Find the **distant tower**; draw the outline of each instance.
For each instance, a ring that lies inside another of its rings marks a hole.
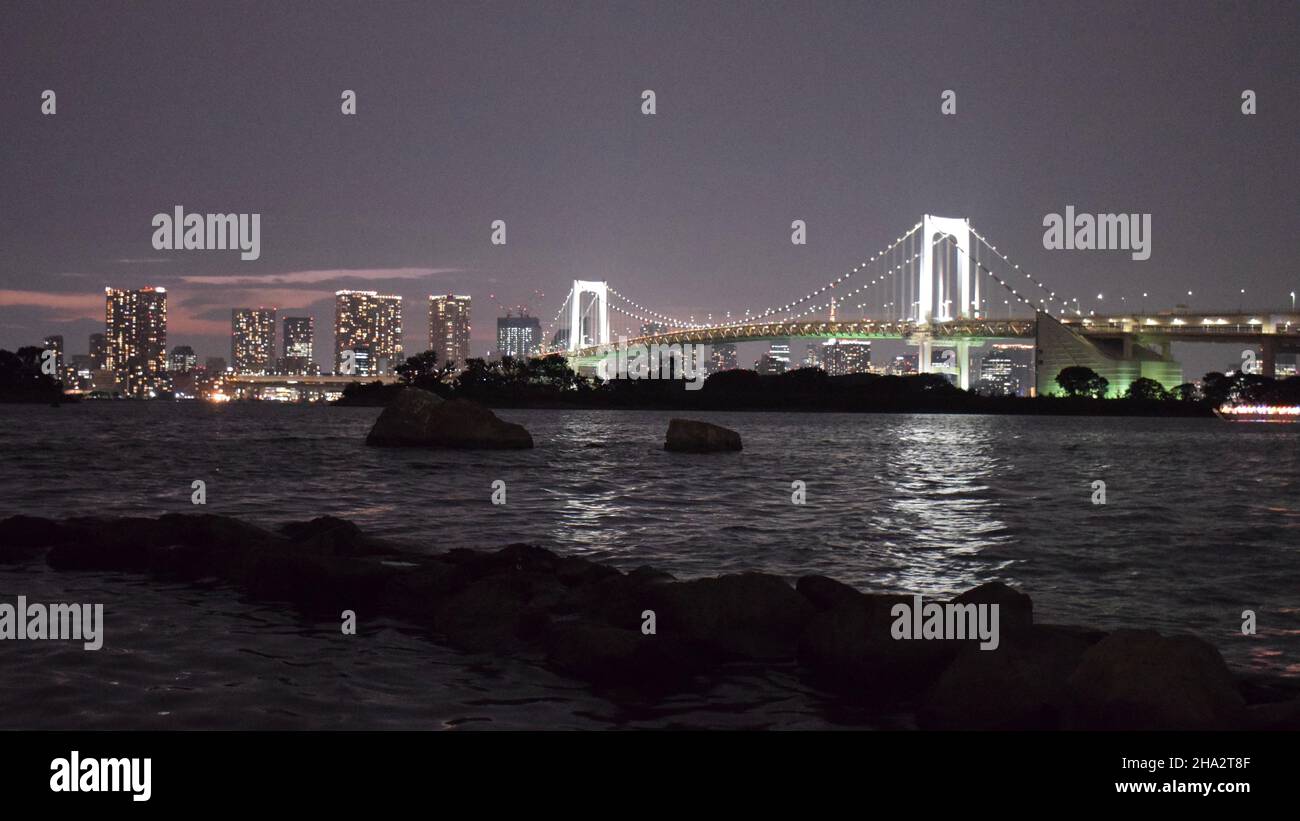
[[[336,292],[334,373],[342,373],[344,350],[356,353],[357,375],[365,376],[388,373],[403,361],[402,297],[397,295],[381,295],[374,291],[358,291],[344,290]],[[364,349],[364,362],[359,354]]]
[[[429,349],[435,352],[439,363],[453,363],[459,368],[463,368],[470,355],[470,342],[471,326],[470,322],[471,296],[447,294],[438,296],[429,295]]]
[[[314,372],[314,347],[313,343],[314,329],[313,317],[285,317],[283,332],[283,371],[287,374],[305,375]]]
[[[152,398],[166,389],[166,292],[164,288],[146,287],[137,290],[105,289],[106,305],[106,340],[105,367],[113,372],[128,396],[136,398]]]
[[[265,375],[272,372],[275,334],[275,309],[238,309],[232,309],[232,323],[231,360],[235,374]]]

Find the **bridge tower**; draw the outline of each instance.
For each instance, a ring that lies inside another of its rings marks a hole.
[[[610,335],[607,300],[607,282],[574,280],[569,309],[568,339],[567,350],[573,352],[585,346],[583,327],[584,314],[590,313],[582,309],[583,297],[590,294],[594,297],[594,311],[590,333],[590,344],[605,345],[610,344]]]
[[[926,214],[922,221],[920,270],[917,293],[918,297],[914,318],[917,325],[928,326],[933,322],[972,318],[977,312],[972,299],[972,286],[977,280],[978,272],[971,270],[971,232],[968,219],[938,217]],[[935,262],[935,239],[951,235],[958,249],[957,260],[958,299],[955,318],[950,310],[950,299],[935,301],[941,296]],[[959,387],[969,390],[969,340],[958,340],[955,344]],[[932,340],[926,331],[917,334],[918,360],[918,373],[929,373],[935,371],[932,361]]]
[[[921,254],[918,289],[918,300],[914,320],[919,324],[928,324],[934,320],[945,321],[953,318],[946,304],[935,304],[937,296],[934,245],[937,238],[944,236],[952,236],[958,248],[957,265],[959,299],[955,318],[964,319],[973,316],[971,294],[973,278],[970,263],[971,244],[970,239],[971,233],[968,219],[935,217],[927,214],[923,217],[921,241]]]

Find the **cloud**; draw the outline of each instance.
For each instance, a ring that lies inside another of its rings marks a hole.
[[[316,270],[254,275],[186,275],[179,278],[181,282],[188,284],[230,286],[317,284],[330,281],[416,279],[463,272],[461,268],[393,268],[389,269],[350,269]]]
[[[0,306],[9,307],[18,306],[45,309],[49,318],[66,321],[83,318],[104,318],[105,303],[103,293],[61,293],[34,291],[0,290]]]

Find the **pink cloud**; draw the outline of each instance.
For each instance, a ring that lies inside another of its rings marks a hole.
[[[32,291],[0,290],[0,306],[13,306],[36,307],[51,309],[60,309],[66,313],[55,318],[61,320],[69,320],[85,318],[104,318],[105,303],[103,293],[78,294]]]
[[[235,286],[244,285],[275,285],[308,284],[344,279],[373,280],[396,279],[415,279],[462,271],[455,268],[395,268],[391,269],[351,269],[317,270],[255,275],[204,276],[194,275],[180,277],[182,283]]]

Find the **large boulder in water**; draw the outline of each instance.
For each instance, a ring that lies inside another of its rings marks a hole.
[[[1205,641],[1189,636],[1164,637],[1151,630],[1118,630],[1089,649],[1068,681],[1071,699],[1071,725],[1076,729],[1197,730],[1234,729],[1245,718],[1245,702],[1218,650]]]
[[[408,446],[462,449],[524,449],[533,447],[532,436],[520,425],[500,420],[492,411],[473,402],[461,399],[444,400],[429,391],[406,387],[380,415],[366,439],[368,446]]]
[[[742,451],[741,436],[736,432],[724,427],[700,421],[675,418],[670,420],[665,442],[664,449],[668,451],[697,453],[721,451]]]

